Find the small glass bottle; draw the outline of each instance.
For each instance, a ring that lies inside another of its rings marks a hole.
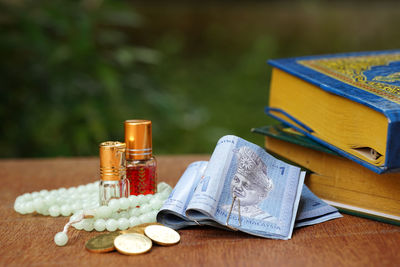
[[[125,157],[126,145],[123,143],[115,141],[108,141],[100,144],[99,148],[100,160],[100,175],[101,179],[100,184],[99,197],[100,205],[107,205],[110,200],[112,199],[124,197],[129,197],[130,186],[129,182],[126,178],[126,159]]]
[[[152,155],[152,125],[150,120],[126,120],[124,124],[125,128],[126,157],[127,161],[127,178],[130,183],[130,195],[149,194],[155,194],[157,189],[156,178],[157,180],[156,174],[157,164],[156,160]]]

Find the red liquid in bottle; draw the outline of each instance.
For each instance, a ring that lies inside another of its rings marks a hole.
[[[157,188],[156,181],[156,166],[143,166],[137,165],[139,166],[131,166],[127,167],[126,174],[128,179],[130,183],[130,195],[148,194],[152,194],[156,193]]]

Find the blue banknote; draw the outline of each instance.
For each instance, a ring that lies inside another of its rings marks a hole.
[[[305,173],[296,167],[281,161],[266,153],[264,149],[236,136],[224,136],[219,140],[211,157],[203,172],[197,172],[193,181],[197,180],[197,184],[193,190],[192,185],[185,187],[188,200],[177,202],[177,192],[181,186],[173,191],[158,215],[158,220],[165,224],[165,218],[169,219],[167,210],[172,210],[176,218],[184,218],[196,223],[215,224],[228,228],[264,237],[282,239],[287,239],[291,238],[303,185]],[[174,203],[180,203],[179,208],[171,208]]]
[[[218,142],[209,162],[201,161],[190,164],[167,199],[157,216],[158,221],[173,228],[177,229],[192,225],[210,225],[233,230],[237,230],[264,237],[280,239],[291,239],[293,228],[314,224],[341,217],[337,210],[316,197],[303,183],[305,174],[299,168],[283,162],[271,156],[262,148],[235,136],[224,136]]]
[[[334,219],[342,217],[342,216],[335,207],[333,207],[323,201],[310,191],[308,187],[304,184],[302,191],[302,193],[299,205],[297,217],[296,216],[295,228],[305,226],[312,225]]]
[[[186,215],[186,209],[200,180],[203,176],[208,163],[207,161],[198,161],[190,164],[181,177],[160,211],[158,214],[158,221],[174,229],[179,229],[193,225],[209,225],[217,227],[224,228],[224,226],[212,220],[208,217],[201,214],[196,219],[198,220],[189,219]],[[306,185],[303,185],[302,191],[295,223],[294,228],[317,224],[333,219],[340,218],[342,216],[337,209],[329,205],[312,193]],[[207,185],[207,182],[203,182],[201,186],[203,191]]]

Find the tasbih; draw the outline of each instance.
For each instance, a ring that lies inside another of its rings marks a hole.
[[[105,230],[112,232],[119,230],[123,230],[144,223],[156,222],[156,216],[165,201],[168,197],[172,190],[171,186],[163,182],[159,183],[157,187],[157,193],[153,195],[132,195],[127,198],[111,199],[107,206],[99,206],[99,181],[83,185],[77,187],[63,188],[52,190],[42,190],[39,192],[26,193],[17,197],[14,206],[15,211],[21,214],[28,214],[37,213],[46,216],[58,217],[59,216],[71,216],[63,231],[56,234],[53,241],[59,246],[63,246],[67,244],[68,240],[67,232],[70,225],[79,230],[91,231],[95,230],[100,232]]]

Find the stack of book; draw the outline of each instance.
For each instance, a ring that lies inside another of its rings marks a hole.
[[[378,52],[367,52],[271,60],[268,62],[273,66],[268,105],[265,110],[268,115],[282,122],[284,124],[257,128],[252,131],[265,135],[265,148],[280,157],[310,170],[305,182],[316,195],[345,212],[400,225],[400,51],[380,51]]]

